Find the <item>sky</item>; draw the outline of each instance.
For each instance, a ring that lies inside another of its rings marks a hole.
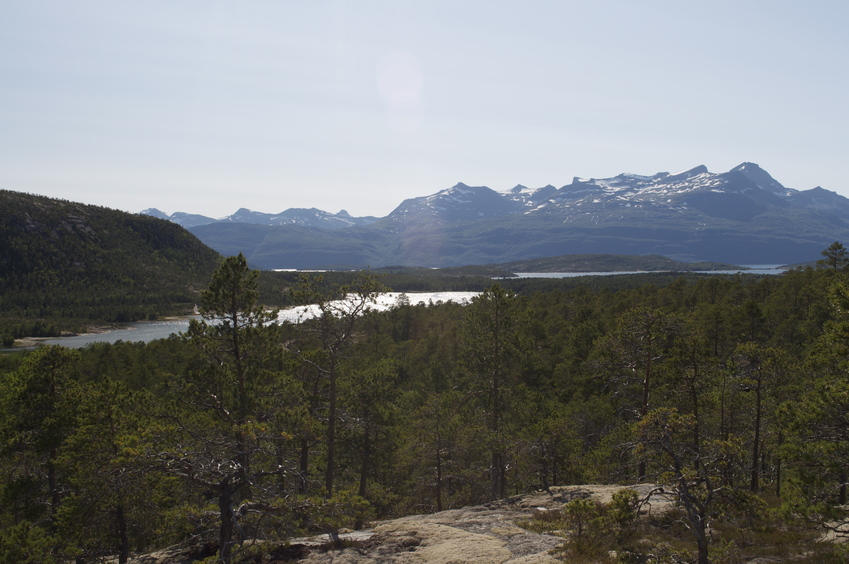
[[[384,217],[406,198],[430,195],[461,182],[498,189],[568,185],[574,177],[604,178],[623,173],[679,172],[703,164],[713,172],[724,172],[745,161],[755,162],[788,188],[805,189],[821,186],[849,197],[846,161],[849,151],[849,3],[830,0],[591,0],[525,1],[475,0],[144,0],[0,0],[0,187],[134,212],[152,208],[222,217],[243,208],[270,213],[301,207]]]

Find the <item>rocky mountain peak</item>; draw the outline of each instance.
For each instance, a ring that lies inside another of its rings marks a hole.
[[[537,256],[588,253],[659,254],[685,260],[709,260],[739,264],[804,262],[817,254],[835,239],[849,240],[849,199],[825,190],[799,191],[782,186],[757,164],[746,161],[728,172],[710,173],[704,164],[673,174],[659,172],[649,175],[625,173],[609,178],[574,178],[571,184],[558,189],[551,185],[534,189],[520,184],[502,192],[461,182],[430,195],[406,199],[384,218],[357,218],[313,210],[291,209],[279,214],[254,214],[250,223],[272,226],[274,232],[244,225],[243,248],[233,250],[233,225],[208,225],[195,233],[222,253],[241,249],[256,265],[271,268],[313,268],[336,264],[442,266],[496,263]],[[284,229],[296,226],[311,252],[281,244]],[[202,218],[178,218],[176,213],[169,219],[199,225]],[[302,227],[322,228],[306,235]]]
[[[664,183],[674,183],[688,180],[699,175],[709,173],[708,168],[704,165],[699,165],[686,171],[671,175],[665,175],[662,179]]]
[[[169,219],[169,216],[160,210],[156,208],[149,208],[140,212],[140,215],[146,215],[162,219]]]
[[[770,192],[778,194],[784,194],[788,190],[757,164],[749,162],[744,162],[731,170],[732,173],[737,172],[761,188]]]

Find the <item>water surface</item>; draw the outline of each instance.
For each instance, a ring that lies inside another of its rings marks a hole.
[[[604,272],[544,272],[540,273],[528,272],[518,272],[514,275],[519,278],[570,278],[588,276],[610,276],[632,274],[661,274],[675,271],[606,271]],[[742,268],[738,269],[703,271],[692,271],[692,273],[703,274],[716,274],[720,275],[739,274],[768,275],[775,275],[785,273],[784,265],[774,265],[746,265]],[[682,274],[686,274],[690,272],[682,272]]]
[[[118,329],[104,332],[46,339],[38,339],[40,343],[64,346],[70,348],[81,348],[92,343],[114,343],[118,341],[146,343],[158,339],[166,338],[187,330],[191,318],[199,319],[200,315],[157,321],[145,321],[130,323]],[[398,304],[403,294],[410,305],[425,304],[450,301],[461,303],[469,302],[479,292],[445,292],[411,293],[390,292],[378,296],[376,303],[369,306],[378,310],[386,310]],[[280,310],[278,319],[295,323],[313,316],[318,311],[316,306],[304,306],[300,307]]]

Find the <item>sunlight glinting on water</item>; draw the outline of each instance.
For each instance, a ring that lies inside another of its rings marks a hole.
[[[120,340],[131,342],[149,342],[156,339],[168,338],[172,334],[178,334],[188,329],[189,321],[187,317],[179,320],[166,320],[130,323],[123,328],[96,334],[87,334],[40,340],[42,343],[60,345],[72,348],[80,348],[92,343],[103,342],[114,343]],[[392,292],[379,295],[375,302],[368,304],[368,308],[383,311],[405,302],[403,296],[406,296],[406,303],[414,305],[444,302],[468,303],[479,292],[447,292],[409,293]],[[318,306],[312,305],[279,310],[278,320],[284,322],[297,323],[315,316],[319,311]],[[337,302],[331,302],[331,307],[338,308],[342,312],[347,300],[341,300]]]
[[[439,302],[453,302],[465,305],[470,302],[473,297],[477,296],[480,292],[437,292],[415,293],[389,292],[379,295],[374,303],[369,303],[366,308],[380,311],[384,311],[404,303],[411,305],[427,305],[431,303],[435,304]],[[300,322],[318,315],[320,311],[317,305],[308,305],[280,310],[278,320],[294,323]],[[337,310],[341,313],[346,312],[351,303],[348,299],[330,302],[331,309]]]

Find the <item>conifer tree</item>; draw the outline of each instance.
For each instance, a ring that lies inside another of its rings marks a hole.
[[[224,260],[213,276],[209,289],[202,293],[200,309],[202,320],[193,320],[183,337],[197,349],[198,357],[195,366],[174,384],[169,412],[162,419],[168,423],[161,430],[158,455],[166,470],[216,494],[219,519],[219,561],[229,563],[235,545],[258,533],[249,529],[246,518],[253,513],[274,511],[278,492],[272,487],[281,472],[275,453],[279,442],[289,437],[278,425],[280,416],[287,407],[286,378],[279,371],[280,348],[277,344],[277,314],[258,305],[257,271],[250,271],[242,254]]]
[[[118,562],[122,564],[128,561],[133,540],[151,542],[152,527],[141,527],[138,515],[146,511],[149,517],[154,511],[150,487],[161,475],[141,458],[134,447],[140,439],[139,433],[144,424],[141,414],[141,394],[131,394],[122,383],[105,380],[103,382],[84,384],[79,389],[75,429],[64,442],[59,454],[59,463],[67,477],[70,495],[63,502],[60,512],[63,536],[76,546],[76,551],[82,556],[109,551],[118,555]],[[134,543],[135,548],[144,548],[144,544]]]
[[[697,563],[708,564],[711,538],[710,520],[714,517],[727,489],[719,478],[723,466],[740,455],[739,446],[735,441],[708,441],[699,453],[693,451],[689,438],[692,434],[693,416],[680,414],[675,408],[660,408],[651,411],[634,425],[638,449],[652,456],[653,464],[658,470],[655,479],[661,486],[658,491],[671,493],[684,513],[683,523],[692,534],[697,546]]]
[[[361,272],[351,284],[322,287],[323,278],[303,276],[297,289],[294,293],[295,300],[300,304],[308,306],[316,313],[316,318],[307,320],[299,326],[305,341],[290,344],[289,349],[304,365],[307,370],[318,374],[326,385],[326,459],[324,492],[326,497],[332,497],[337,473],[336,462],[339,410],[339,384],[345,352],[352,343],[354,332],[361,318],[375,301],[379,293],[388,291],[373,274]],[[302,461],[309,453],[302,451]],[[305,469],[306,464],[302,462],[301,467]]]
[[[824,258],[816,262],[821,266],[835,271],[844,270],[849,266],[849,252],[843,244],[838,241],[835,241],[827,248],[820,253]]]
[[[47,346],[34,351],[16,371],[5,375],[0,384],[0,455],[10,464],[2,489],[8,502],[16,511],[17,517],[43,523],[52,535],[57,532],[57,515],[63,496],[63,478],[57,461],[59,449],[72,430],[75,416],[74,393],[76,382],[70,376],[80,354],[60,346]]]
[[[506,432],[511,399],[511,390],[516,383],[515,364],[517,360],[516,340],[517,320],[514,294],[496,284],[472,300],[467,312],[462,337],[465,348],[464,362],[468,383],[468,392],[476,401],[484,417],[488,431],[487,442],[490,446],[490,495],[493,500],[505,497],[507,481],[507,443]]]

